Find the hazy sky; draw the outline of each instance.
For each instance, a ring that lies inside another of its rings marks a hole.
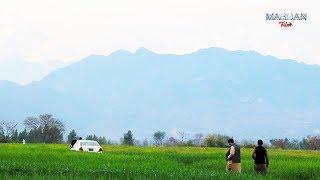
[[[125,49],[133,51],[140,47],[145,47],[151,50],[162,53],[188,53],[201,48],[214,47],[221,47],[232,50],[254,50],[267,55],[271,55],[281,58],[288,58],[312,64],[320,64],[320,5],[319,1],[299,1],[288,0],[280,1],[272,0],[236,1],[192,0],[92,0],[19,0],[0,0],[0,67],[4,61],[15,60],[22,60],[47,64],[58,64],[54,61],[61,61],[65,63],[73,62],[91,54],[108,54],[118,49]],[[308,20],[304,22],[294,22],[294,26],[290,28],[281,28],[277,22],[265,21],[265,12],[304,12],[308,14]]]

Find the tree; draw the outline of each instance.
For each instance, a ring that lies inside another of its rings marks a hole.
[[[182,130],[183,131],[177,131],[178,136],[181,138],[181,143],[182,143],[187,139],[188,133]]]
[[[53,115],[49,114],[42,114],[44,115],[40,115],[37,117],[27,117],[24,121],[24,123],[27,129],[30,129],[28,136],[27,136],[29,141],[34,142],[56,143],[59,143],[63,141],[64,126],[63,122],[53,117]]]
[[[2,122],[0,122],[0,142],[5,142],[6,138],[5,137],[4,128]]]
[[[17,129],[15,129],[12,134],[11,137],[11,141],[14,142],[18,142],[18,133]]]
[[[309,149],[309,143],[307,138],[303,138],[302,141],[299,142],[299,145],[300,149]]]
[[[77,139],[78,138],[77,134],[73,128],[72,132],[71,130],[67,138],[67,142],[70,143],[72,142],[70,141]]]
[[[289,140],[286,138],[284,139],[272,139],[270,140],[270,144],[274,147],[284,149],[288,148],[289,144]]]
[[[153,138],[156,146],[157,145],[158,146],[163,144],[163,141],[165,137],[165,132],[163,131],[158,131],[154,133]]]
[[[97,137],[94,133],[93,135],[89,135],[85,138],[88,140],[91,140],[98,141],[99,137],[98,139],[98,135]]]
[[[39,127],[41,124],[40,120],[36,117],[27,117],[24,121],[24,125],[29,129],[35,129],[39,128]]]
[[[41,127],[34,129],[32,129],[30,130],[27,136],[27,141],[34,143],[43,142],[44,142],[43,140]]]
[[[167,141],[166,139],[165,146],[175,146],[179,144],[179,141],[173,137],[170,137]]]
[[[16,131],[17,123],[16,123],[12,121],[1,121],[0,124],[0,138],[1,142],[7,142],[11,141],[12,136],[15,136]]]
[[[130,129],[128,132],[124,134],[123,140],[123,144],[126,145],[134,145],[134,141],[132,132],[131,131]]]
[[[230,137],[224,135],[216,134],[209,134],[209,136],[208,134],[204,140],[204,145],[210,147],[225,147],[227,145],[227,141]]]
[[[148,140],[146,139],[144,139],[142,143],[143,146],[148,146],[149,144]]]
[[[26,129],[24,129],[24,130],[20,132],[18,136],[18,140],[21,142],[23,139],[26,140],[27,140],[27,138],[28,134]]]
[[[87,135],[85,139],[88,140],[93,140],[93,135]]]
[[[112,144],[111,140],[107,140],[107,138],[102,136],[101,137],[97,136],[94,134],[93,135],[89,135],[85,138],[88,140],[92,140],[96,141],[100,144]]]
[[[309,148],[313,150],[319,150],[320,148],[320,136],[308,136],[307,139],[309,143]]]
[[[255,142],[251,140],[246,140],[246,139],[242,141],[242,146],[247,148],[251,148],[255,147]]]
[[[106,138],[107,137],[98,137],[98,140],[99,144],[108,144],[108,142]]]
[[[289,141],[288,146],[289,149],[300,149],[301,148],[300,145],[300,141],[297,139],[293,139]]]
[[[93,140],[98,141],[98,138],[94,133]]]
[[[192,139],[188,140],[185,144],[184,142],[183,146],[191,147],[195,146],[194,140],[190,140]]]
[[[47,142],[52,143],[62,143],[63,141],[63,131],[57,127],[56,127],[49,128],[49,132],[48,130],[49,135],[47,141]]]
[[[203,134],[199,133],[197,134],[195,134],[194,143],[195,146],[201,146],[203,143]]]

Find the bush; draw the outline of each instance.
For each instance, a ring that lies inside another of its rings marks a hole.
[[[249,140],[243,140],[242,142],[242,146],[248,148],[252,148],[256,146],[254,142],[255,141]]]
[[[210,134],[206,136],[204,140],[204,146],[211,147],[226,147],[227,145],[227,140],[231,138],[230,137],[225,135],[215,134]]]

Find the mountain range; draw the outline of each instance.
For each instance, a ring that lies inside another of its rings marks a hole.
[[[262,55],[253,51],[231,51],[220,48],[214,48],[202,49],[192,53],[180,55],[156,53],[140,47],[135,53],[123,50],[119,50],[107,56],[99,55],[92,55],[70,65],[54,71],[40,80],[22,86],[8,81],[0,81],[0,119],[16,121],[22,123],[25,117],[37,115],[43,113],[51,113],[66,123],[67,130],[75,129],[82,134],[94,133],[112,138],[120,138],[125,131],[131,129],[137,138],[151,137],[153,132],[157,130],[165,130],[168,136],[175,136],[178,131],[182,131],[191,136],[196,133],[219,133],[244,138],[299,137],[320,132],[320,66],[301,63],[291,60]]]

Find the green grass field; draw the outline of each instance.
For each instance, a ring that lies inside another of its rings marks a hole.
[[[76,152],[71,152],[66,144],[54,144],[50,145],[38,144],[0,144],[0,179],[7,179],[11,178],[18,179],[64,179],[77,178],[126,179],[228,179],[232,178],[241,179],[257,179],[261,178],[270,179],[320,179],[320,151],[314,151],[276,150],[269,150],[270,162],[269,174],[265,177],[257,175],[253,172],[253,164],[251,158],[251,153],[252,149],[242,149],[242,168],[243,172],[240,174],[225,172],[225,149],[221,148],[176,147],[139,147],[117,146],[104,146],[104,154],[99,154]]]

